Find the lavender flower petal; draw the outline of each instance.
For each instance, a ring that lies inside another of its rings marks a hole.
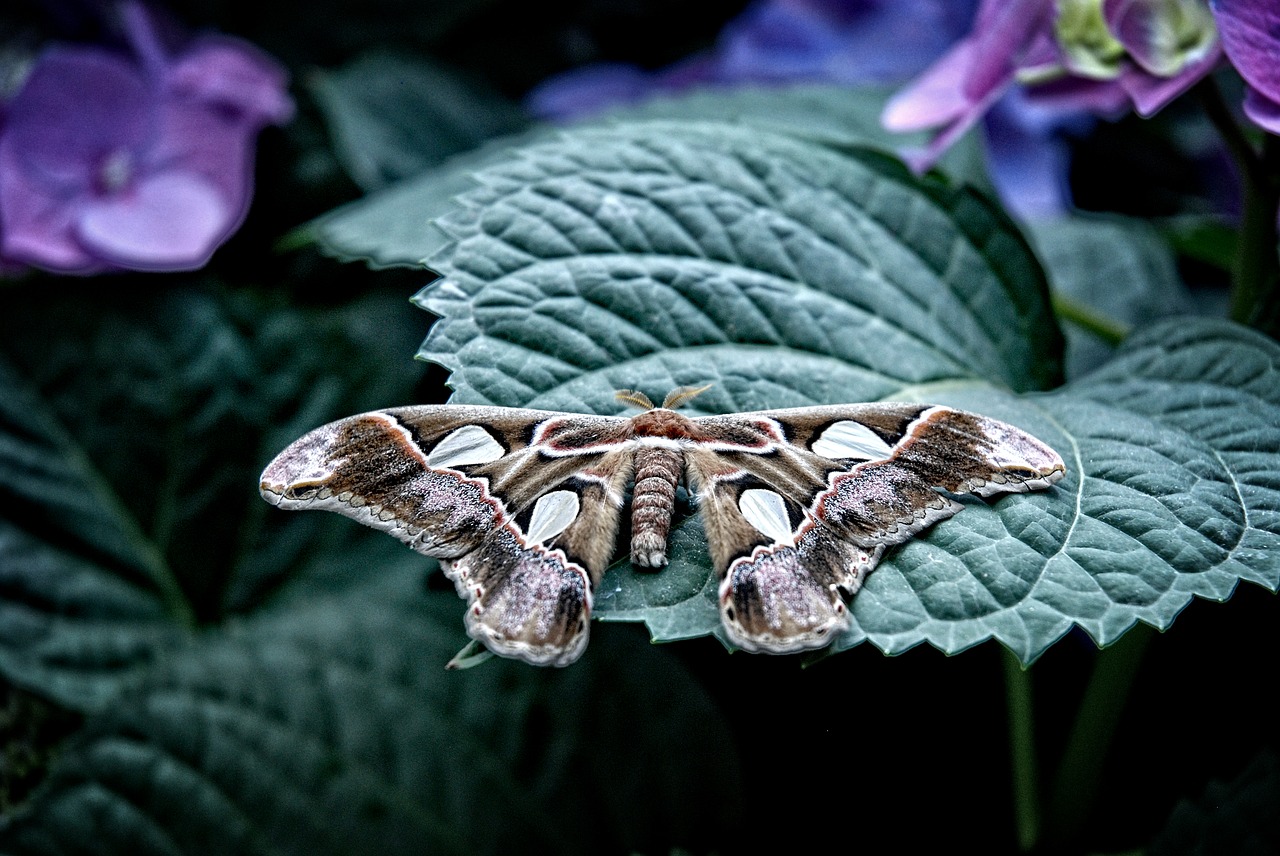
[[[890,99],[882,115],[882,122],[889,130],[904,131],[935,127],[941,129],[924,151],[906,153],[908,161],[916,171],[930,167],[952,143],[977,121],[1000,97],[1014,81],[1019,64],[1039,42],[1042,34],[1052,23],[1052,0],[985,0],[979,9],[974,32],[959,42],[911,85]]]
[[[1213,0],[1213,9],[1226,55],[1250,87],[1245,99],[1245,111],[1251,120],[1272,133],[1280,135],[1280,6],[1272,0]]]
[[[129,194],[90,200],[84,204],[77,221],[77,237],[88,250],[106,263],[141,270],[171,270],[201,266],[226,236],[234,212],[228,211],[226,196],[210,182],[188,172],[163,172],[150,175],[138,182]]]
[[[1208,74],[1217,64],[1221,57],[1221,46],[1215,42],[1209,52],[1196,61],[1187,65],[1176,75],[1169,77],[1159,77],[1137,67],[1126,68],[1119,81],[1121,87],[1133,101],[1135,111],[1141,116],[1148,118]]]
[[[139,3],[125,3],[120,10],[134,54],[116,53],[87,46],[54,46],[41,55],[6,109],[6,123],[0,130],[0,258],[69,273],[88,273],[114,267],[157,271],[200,267],[243,220],[251,197],[254,137],[265,125],[287,120],[294,110],[285,90],[285,74],[273,61],[245,43],[222,37],[206,37],[171,55],[155,30],[155,21]]]

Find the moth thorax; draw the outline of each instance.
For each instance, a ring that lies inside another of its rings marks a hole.
[[[631,558],[633,563],[642,567],[661,567],[667,564],[667,545],[674,509],[676,489],[683,470],[683,456],[679,450],[666,447],[641,445],[635,453],[635,483],[632,501],[632,523]]]

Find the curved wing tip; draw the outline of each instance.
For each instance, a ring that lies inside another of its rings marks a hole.
[[[842,614],[834,614],[825,622],[804,632],[790,635],[783,635],[770,632],[748,632],[741,624],[722,615],[722,625],[731,643],[737,647],[750,653],[762,653],[780,655],[800,653],[825,648],[836,638],[848,629],[849,623],[847,608]]]
[[[266,479],[264,472],[264,477],[260,480],[259,489],[262,498],[273,505],[279,505],[283,499],[287,486],[279,482]]]
[[[505,658],[516,659],[537,666],[567,667],[577,661],[585,651],[589,635],[585,630],[576,636],[568,645],[540,644],[504,638],[482,627],[467,627],[468,636],[482,644],[493,653]]]

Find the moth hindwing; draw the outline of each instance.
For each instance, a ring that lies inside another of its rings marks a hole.
[[[496,653],[541,665],[567,665],[580,657],[587,643],[594,590],[614,553],[625,497],[631,487],[631,560],[653,569],[665,565],[676,490],[683,482],[695,496],[718,579],[721,619],[729,640],[750,652],[786,653],[824,646],[848,626],[848,602],[887,549],[963,508],[943,493],[988,495],[1046,488],[1066,473],[1056,452],[1024,431],[996,420],[939,406],[912,404],[853,404],[690,418],[633,392],[626,401],[649,408],[630,418],[506,408],[451,405],[407,407],[361,414],[318,428],[290,445],[266,467],[259,486],[265,499],[283,508],[331,509],[393,535],[421,553],[437,558],[467,604],[467,633]]]

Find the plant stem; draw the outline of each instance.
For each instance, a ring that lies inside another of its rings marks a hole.
[[[1228,109],[1216,84],[1208,78],[1196,87],[1203,109],[1220,134],[1237,168],[1242,186],[1242,215],[1235,267],[1232,273],[1231,319],[1245,323],[1255,322],[1262,308],[1276,303],[1276,294],[1280,286],[1280,258],[1277,254],[1277,215],[1280,210],[1280,143],[1275,136],[1265,135],[1261,155],[1252,145]]]
[[[1058,292],[1054,292],[1051,297],[1053,308],[1058,317],[1088,331],[1111,346],[1117,346],[1127,337],[1130,331],[1127,326],[1112,319],[1083,303]]]
[[[1155,630],[1139,622],[1115,643],[1099,652],[1056,776],[1047,809],[1047,816],[1044,824],[1046,840],[1064,843],[1075,840],[1094,807],[1098,786],[1115,729],[1126,702],[1131,685]]]
[[[1009,724],[1014,806],[1019,850],[1025,853],[1033,849],[1038,841],[1040,829],[1038,774],[1034,734],[1034,709],[1030,674],[1011,651],[1004,649],[1003,656]]]
[[[1280,160],[1280,140],[1270,134],[1264,139],[1260,182],[1247,182],[1244,189],[1242,222],[1233,282],[1231,319],[1247,323],[1256,323],[1261,309],[1274,301],[1280,278],[1280,258],[1277,254],[1277,216],[1280,211],[1280,182],[1275,166]]]

